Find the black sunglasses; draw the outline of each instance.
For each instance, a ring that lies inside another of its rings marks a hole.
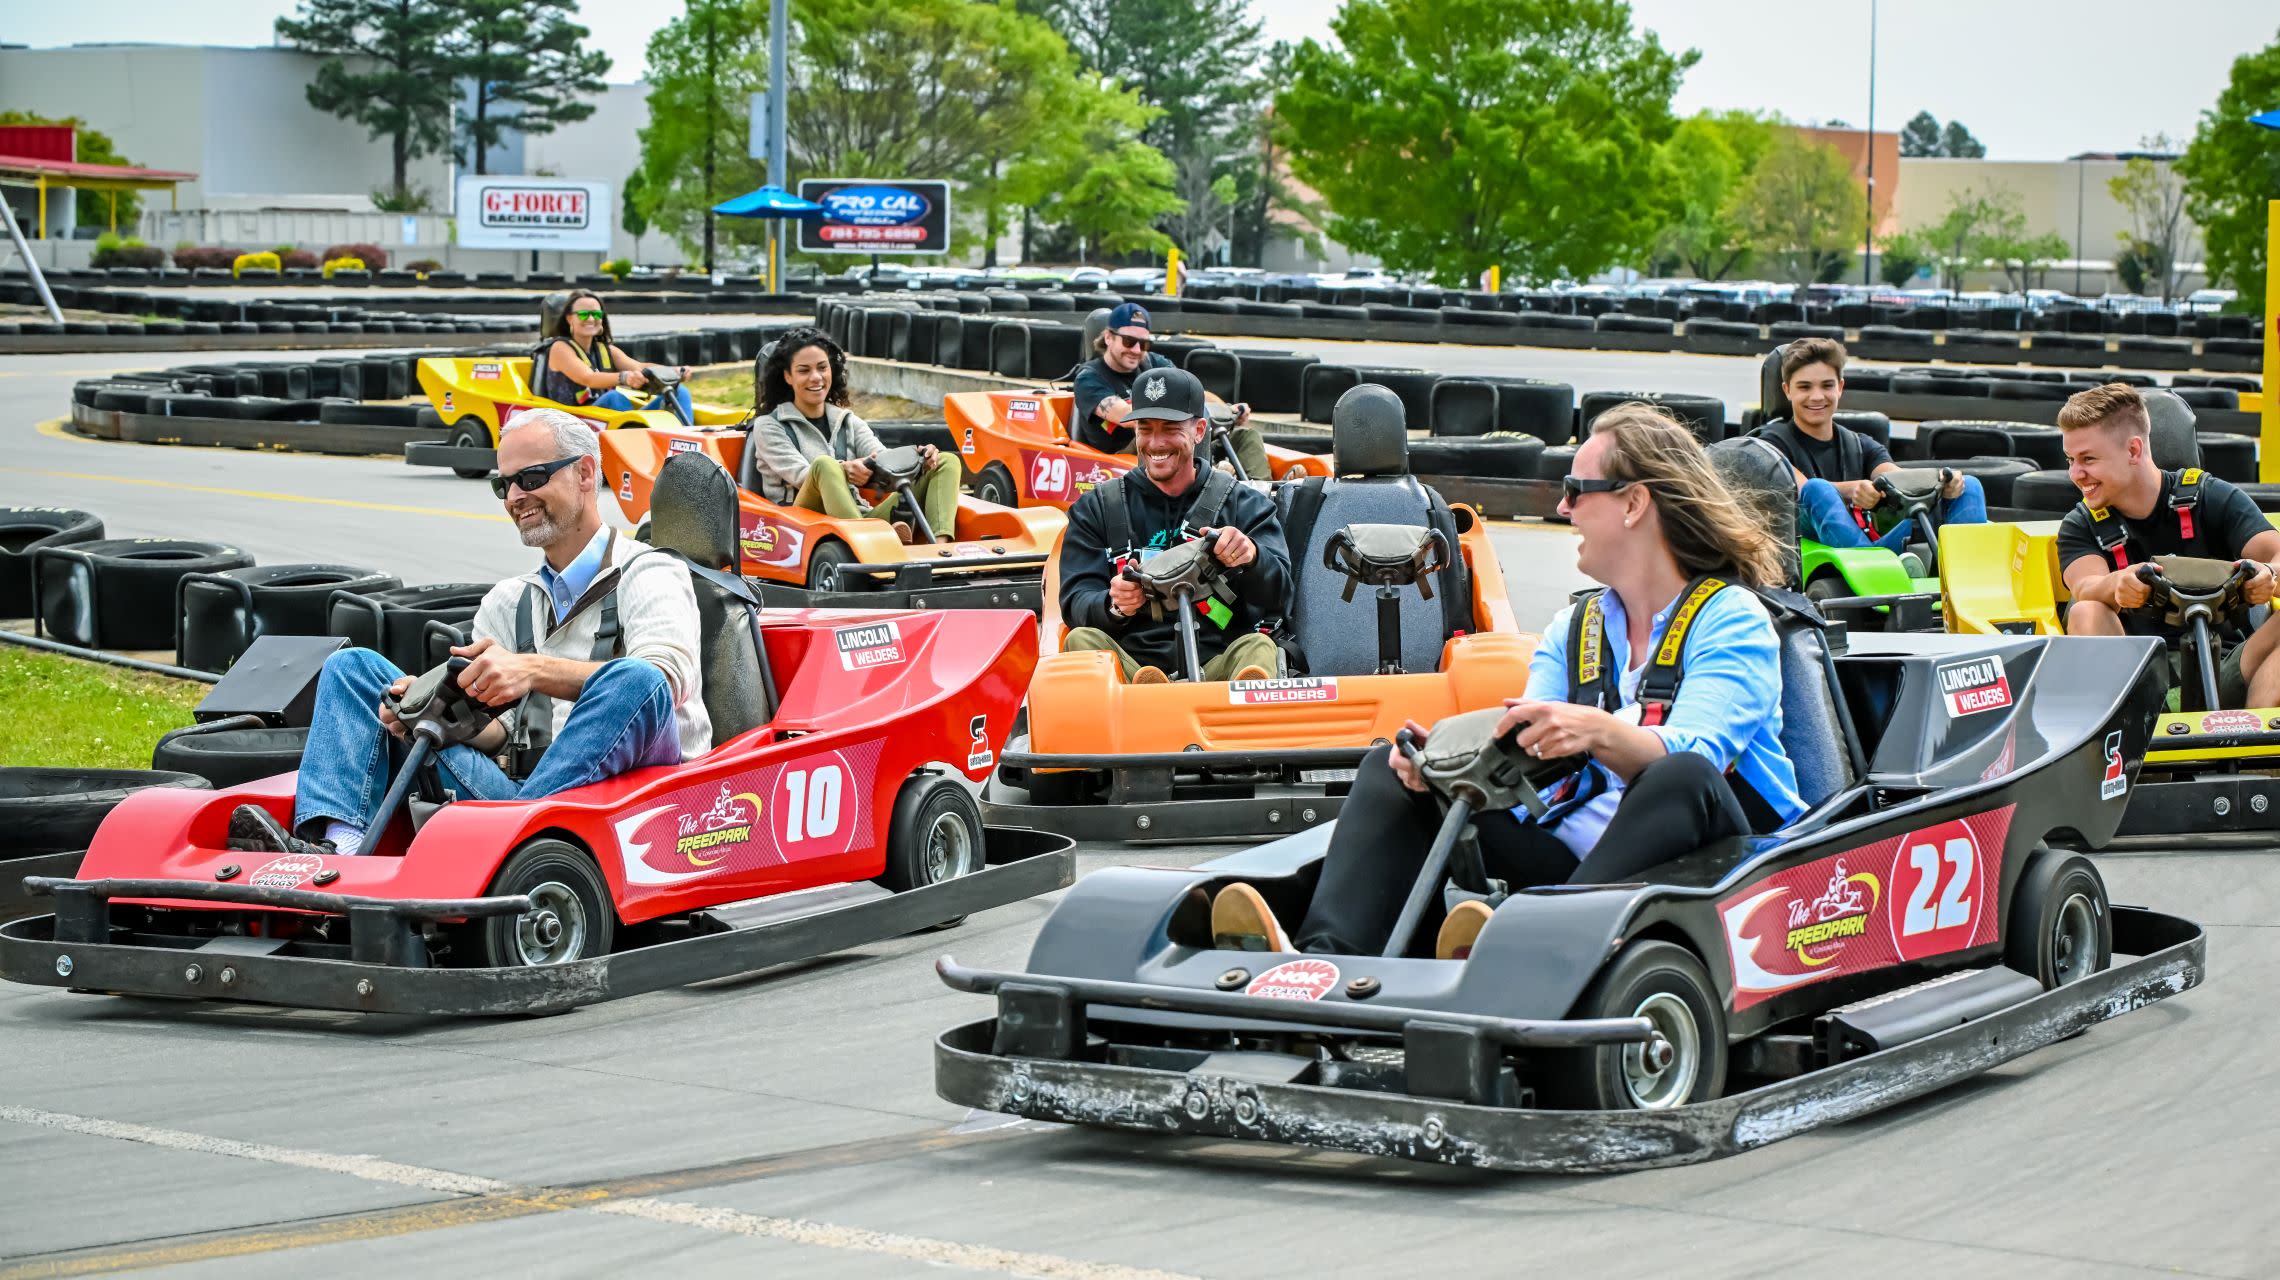
[[[507,497],[512,486],[527,492],[534,492],[544,487],[557,472],[578,462],[582,455],[572,455],[548,463],[526,468],[511,475],[493,475],[489,481],[496,497],[503,500]]]
[[[1562,478],[1562,491],[1566,502],[1572,505],[1584,494],[1616,492],[1629,486],[1634,481],[1599,478],[1595,479],[1578,478],[1571,475]]]
[[[1152,339],[1140,338],[1134,338],[1119,332],[1112,331],[1112,335],[1125,345],[1133,347],[1145,352],[1151,350],[1153,345]]]

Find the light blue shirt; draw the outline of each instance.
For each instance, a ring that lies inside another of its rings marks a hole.
[[[1748,589],[1734,585],[1713,595],[1698,611],[1685,645],[1682,683],[1662,725],[1650,727],[1672,752],[1695,751],[1745,781],[1786,823],[1803,813],[1793,767],[1782,747],[1782,689],[1777,635],[1761,601]],[[1570,671],[1568,650],[1573,604],[1554,617],[1531,659],[1526,698],[1538,701],[1567,701]],[[1553,831],[1580,859],[1592,849],[1613,816],[1625,785],[1622,779],[1594,765],[1601,792],[1565,814]],[[1602,592],[1605,637],[1619,675],[1620,717],[1634,724],[1639,721],[1638,688],[1647,664],[1632,665],[1626,613],[1617,592]],[[1676,597],[1651,620],[1649,651],[1659,644],[1678,601]],[[1513,810],[1519,821],[1532,820],[1525,808]]]
[[[606,526],[597,532],[581,552],[564,571],[557,573],[543,560],[538,572],[540,580],[548,592],[552,603],[555,624],[560,624],[594,580],[602,568],[610,531]]]

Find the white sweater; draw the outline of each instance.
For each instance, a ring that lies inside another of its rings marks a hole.
[[[518,604],[527,593],[531,598],[534,638],[538,652],[574,661],[591,661],[600,625],[601,601],[615,586],[620,630],[620,656],[650,662],[664,674],[673,692],[677,733],[683,760],[695,759],[711,749],[712,730],[702,696],[698,612],[688,570],[676,556],[657,552],[624,534],[612,533],[605,551],[603,567],[562,624],[552,625],[553,605],[537,572],[500,582],[486,595],[473,621],[472,636],[492,638],[503,647],[514,648]],[[569,712],[572,699],[552,699],[551,733],[558,737]]]

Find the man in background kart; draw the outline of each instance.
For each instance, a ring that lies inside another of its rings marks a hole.
[[[1133,453],[1135,434],[1128,421],[1133,409],[1133,381],[1143,371],[1173,367],[1171,361],[1152,352],[1153,340],[1148,312],[1138,304],[1126,302],[1112,309],[1105,331],[1094,342],[1095,357],[1082,366],[1074,379],[1072,437],[1080,444],[1107,453]],[[1237,404],[1229,438],[1247,477],[1260,481],[1273,478],[1259,429],[1248,425],[1249,405]]]
[[[1912,521],[1903,518],[1881,534],[1875,532],[1870,514],[1883,498],[1874,478],[1897,467],[1883,443],[1834,422],[1844,389],[1845,347],[1830,338],[1810,338],[1789,343],[1781,364],[1781,379],[1792,417],[1767,423],[1754,433],[1780,450],[1791,465],[1798,483],[1800,534],[1831,547],[1879,546],[1900,554],[1913,534]],[[1941,494],[1940,524],[1986,523],[1986,502],[1978,479],[1959,474],[1948,481]]]
[[[1137,381],[1134,405],[1119,417],[1134,434],[1139,465],[1085,493],[1070,509],[1060,552],[1060,612],[1069,626],[1064,650],[1104,650],[1115,654],[1128,683],[1165,684],[1168,670],[1183,670],[1178,619],[1152,610],[1140,586],[1121,575],[1121,566],[1191,540],[1210,538],[1212,556],[1225,570],[1219,586],[1198,605],[1197,640],[1204,681],[1271,678],[1279,672],[1279,652],[1269,628],[1289,612],[1292,580],[1284,535],[1270,498],[1199,462],[1195,453],[1207,427],[1206,393],[1194,375],[1169,366],[1145,370]]]
[[[602,525],[596,488],[601,463],[595,431],[564,411],[540,408],[513,417],[501,436],[494,487],[525,545],[543,552],[537,571],[496,585],[473,619],[471,641],[450,651],[472,660],[457,682],[476,701],[493,708],[512,707],[469,744],[448,747],[436,757],[443,789],[461,799],[535,798],[599,781],[638,767],[676,764],[710,750],[711,728],[700,688],[698,612],[686,565]],[[294,821],[289,831],[258,805],[239,806],[229,828],[232,849],[358,854],[368,841],[365,826],[404,755],[405,729],[382,699],[405,691],[413,679],[373,650],[350,647],[328,657],[319,680],[314,715],[297,782]]]
[[[534,354],[532,388],[539,396],[557,403],[623,412],[638,407],[629,393],[642,387],[644,366],[615,345],[599,298],[588,292],[569,295],[557,325],[549,305],[542,307],[542,338]],[[692,401],[685,385],[672,388],[684,421],[693,421]],[[681,365],[677,374],[685,381],[691,370]]]
[[[2116,382],[2075,393],[2058,415],[2070,477],[2084,497],[2062,520],[2056,539],[2061,576],[2072,598],[2064,617],[2071,635],[2157,635],[2174,644],[2182,631],[2145,609],[2150,590],[2136,570],[2159,555],[2252,561],[2255,571],[2241,592],[2249,605],[2267,604],[2273,598],[2280,537],[2252,499],[2230,483],[2194,468],[2165,472],[2153,462],[2150,418],[2145,400],[2134,387]],[[2280,702],[2280,664],[2267,661],[2280,640],[2280,612],[2229,650],[2219,669],[2219,698],[2227,707],[2265,707]]]

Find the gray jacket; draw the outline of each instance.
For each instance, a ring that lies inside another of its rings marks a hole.
[[[746,447],[756,450],[755,471],[760,480],[762,496],[781,505],[793,502],[815,458],[829,456],[843,461],[870,457],[884,448],[865,420],[843,406],[825,405],[825,419],[829,432],[828,441],[799,410],[794,401],[785,401],[770,415],[756,419]]]

